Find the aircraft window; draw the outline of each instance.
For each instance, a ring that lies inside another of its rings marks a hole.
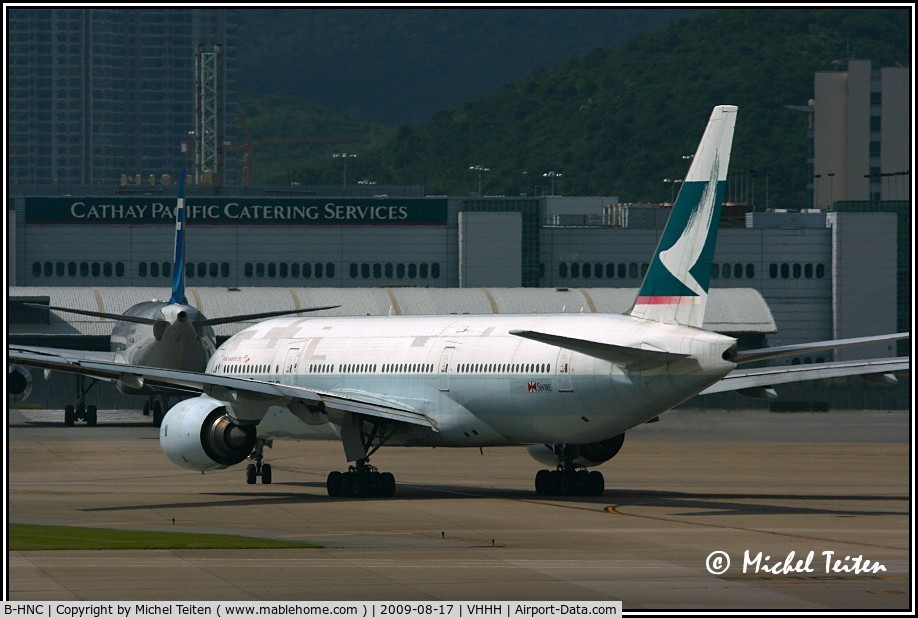
[[[38,278],[41,274],[41,263],[39,262],[33,262],[32,268],[33,276]]]
[[[822,264],[817,264],[816,267],[816,277],[819,278],[824,278],[825,274],[825,266]]]
[[[261,278],[265,276],[265,264],[260,262],[255,264],[255,271],[256,277]]]
[[[361,263],[361,276],[365,279],[369,278],[370,276],[370,268],[369,264],[365,263]]]
[[[781,276],[784,280],[785,279],[789,278],[789,264],[787,263],[782,263],[781,266]]]
[[[75,277],[77,273],[77,267],[76,262],[70,261],[72,262],[68,262],[67,268],[67,272],[68,276],[73,277]]]
[[[386,263],[384,267],[384,276],[387,278],[391,279],[393,276],[394,272],[394,268],[392,263]]]
[[[746,278],[751,279],[755,278],[755,271],[754,264],[750,263],[747,263],[745,268],[745,272]]]
[[[793,277],[796,279],[801,277],[801,271],[802,273],[801,264],[799,263],[794,263],[793,266]]]
[[[721,273],[723,278],[728,279],[731,277],[731,272],[730,265],[728,264],[724,264]]]
[[[219,267],[217,263],[210,263],[209,268],[209,276],[212,277],[217,277],[219,273],[218,268],[219,270]]]
[[[575,262],[570,265],[570,274],[571,278],[578,278],[580,275],[580,264]]]
[[[355,263],[351,263],[349,266],[349,274],[351,278],[357,278],[358,276],[358,265]]]
[[[567,278],[568,274],[568,267],[566,263],[563,262],[559,264],[558,273],[560,278]]]
[[[638,277],[638,268],[636,263],[630,263],[628,266],[628,277],[634,279]]]
[[[286,278],[288,275],[288,268],[289,268],[287,263],[283,262],[279,264],[278,269],[278,273],[281,278]]]
[[[592,275],[592,264],[590,263],[584,263],[582,267],[582,276],[585,278],[590,278]]]
[[[324,274],[324,270],[323,266],[325,266],[321,263],[317,263],[314,268],[315,276],[318,278],[323,278]]]
[[[187,263],[186,264],[186,276],[190,278],[195,276],[195,267],[193,263],[189,262]]]
[[[171,262],[163,262],[162,265],[162,270],[163,276],[168,277],[172,276],[172,266]]]
[[[91,264],[91,268],[92,276],[95,277],[99,277],[100,275],[101,270],[100,263],[98,262],[92,262]]]
[[[53,265],[50,261],[46,261],[45,263],[44,261],[43,268],[44,276],[49,277],[53,275]]]
[[[379,263],[374,263],[372,267],[373,278],[378,279],[382,277],[382,265]]]
[[[246,263],[244,266],[244,276],[247,278],[251,278],[253,275],[253,264],[251,263]]]
[[[103,275],[106,277],[111,277],[113,272],[112,266],[112,262],[107,261],[103,263]]]
[[[87,277],[89,274],[89,266],[87,262],[80,262],[79,268],[81,277]]]
[[[198,277],[202,277],[206,276],[207,272],[207,264],[203,262],[199,262],[198,265]]]
[[[405,270],[405,265],[400,263],[401,264],[396,264],[396,275],[398,279],[404,278],[406,273]]]
[[[424,279],[428,278],[429,266],[427,263],[424,263],[420,264],[420,278],[424,278]]]
[[[331,279],[335,277],[335,264],[330,262],[326,264],[325,273],[325,277]]]
[[[409,263],[408,266],[408,277],[411,279],[416,278],[417,274],[417,265],[414,263]]]
[[[276,277],[277,273],[277,267],[276,263],[267,263],[267,271],[268,277],[272,278]]]
[[[769,277],[773,279],[777,278],[778,276],[778,265],[774,263],[773,263],[769,265]]]
[[[63,277],[65,273],[64,263],[59,261],[55,263],[55,270],[56,276],[61,277]]]
[[[437,279],[440,277],[440,263],[433,263],[431,266],[431,274],[432,278]],[[544,264],[540,264],[540,278],[545,276],[544,268]]]
[[[646,274],[649,268],[649,264],[647,263],[642,263],[641,266],[641,275],[643,278]]]
[[[159,263],[155,262],[151,262],[149,266],[149,272],[151,277],[158,277],[159,275]]]
[[[626,265],[623,263],[619,263],[617,267],[617,277],[620,278],[626,278]]]
[[[719,264],[714,263],[712,265],[711,278],[716,279],[720,277],[720,268]]]
[[[812,278],[813,274],[813,265],[810,263],[808,263],[804,265],[804,276],[807,278]]]

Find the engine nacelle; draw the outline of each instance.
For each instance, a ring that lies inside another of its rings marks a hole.
[[[605,440],[583,445],[540,444],[530,445],[527,449],[529,453],[534,459],[547,466],[554,467],[564,460],[565,455],[569,456],[574,464],[578,466],[589,467],[597,466],[613,458],[620,450],[623,444],[625,434],[623,433]]]
[[[17,365],[8,365],[8,371],[7,386],[9,401],[13,403],[17,403],[26,400],[32,392],[33,382],[31,374],[27,368]]]
[[[177,465],[198,471],[223,469],[242,462],[251,454],[257,440],[257,431],[255,425],[239,425],[228,415],[224,402],[205,396],[185,400],[172,407],[164,417],[160,430],[160,444],[166,455]]]

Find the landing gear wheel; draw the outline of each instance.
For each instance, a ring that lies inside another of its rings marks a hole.
[[[348,495],[355,498],[366,497],[368,488],[363,478],[364,475],[354,472],[346,473],[345,475],[346,482],[345,483],[348,489]]]
[[[97,406],[91,405],[87,407],[86,417],[87,425],[90,426],[97,426]]]
[[[603,495],[604,491],[604,478],[601,472],[595,471],[588,472],[588,495],[599,497]]]
[[[164,417],[163,407],[161,402],[157,399],[153,404],[153,427],[161,427]]]
[[[64,420],[65,426],[73,426],[75,421],[75,409],[73,405],[66,405],[64,412]]]
[[[330,497],[337,497],[342,495],[343,491],[343,479],[344,475],[338,471],[333,471],[328,474],[326,484],[327,492]]]
[[[262,484],[271,484],[272,480],[272,470],[270,464],[263,464],[261,472]]]
[[[537,495],[550,495],[550,483],[551,471],[543,469],[538,471],[535,478],[535,487]]]
[[[246,480],[247,484],[255,484],[257,479],[257,475],[256,468],[255,464],[249,464],[246,469]]]
[[[379,482],[379,488],[380,496],[386,498],[390,498],[395,495],[396,487],[396,483],[394,475],[388,472],[380,473]]]

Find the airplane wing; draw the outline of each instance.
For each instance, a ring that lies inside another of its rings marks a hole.
[[[30,352],[41,355],[64,356],[75,359],[89,361],[97,361],[115,363],[119,362],[119,358],[115,352],[52,348],[36,346],[11,346],[10,349],[14,349],[25,352]]]
[[[739,391],[769,388],[777,384],[854,375],[882,374],[910,370],[910,357],[831,362],[818,364],[797,365],[746,370],[734,370],[721,380],[698,394],[703,395],[731,391]]]
[[[234,409],[236,420],[243,422],[259,422],[264,415],[266,407],[262,405],[247,406],[246,402],[262,402],[275,399],[277,406],[299,401],[311,409],[322,409],[333,422],[340,422],[346,413],[407,423],[436,430],[433,421],[424,414],[400,404],[362,396],[355,393],[336,393],[277,383],[234,377],[134,365],[62,355],[59,351],[34,351],[19,347],[9,346],[8,356],[10,363],[43,369],[84,375],[103,381],[120,381],[142,386],[183,391],[196,394],[203,394],[235,404]]]

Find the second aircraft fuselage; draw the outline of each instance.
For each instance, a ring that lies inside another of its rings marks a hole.
[[[437,430],[405,429],[394,435],[388,444],[462,446],[502,445],[547,442],[585,444],[615,436],[660,414],[722,378],[735,367],[727,353],[735,343],[734,338],[696,329],[656,323],[618,315],[597,314],[559,315],[410,316],[335,318],[282,318],[269,320],[243,330],[220,347],[208,363],[208,373],[277,382],[360,397],[366,400],[405,406],[428,416]],[[509,334],[517,328],[641,349],[689,355],[677,361],[640,371],[566,349]],[[316,428],[297,421],[292,414],[275,413],[262,420],[258,436],[318,437]],[[324,430],[332,438],[331,427]]]

